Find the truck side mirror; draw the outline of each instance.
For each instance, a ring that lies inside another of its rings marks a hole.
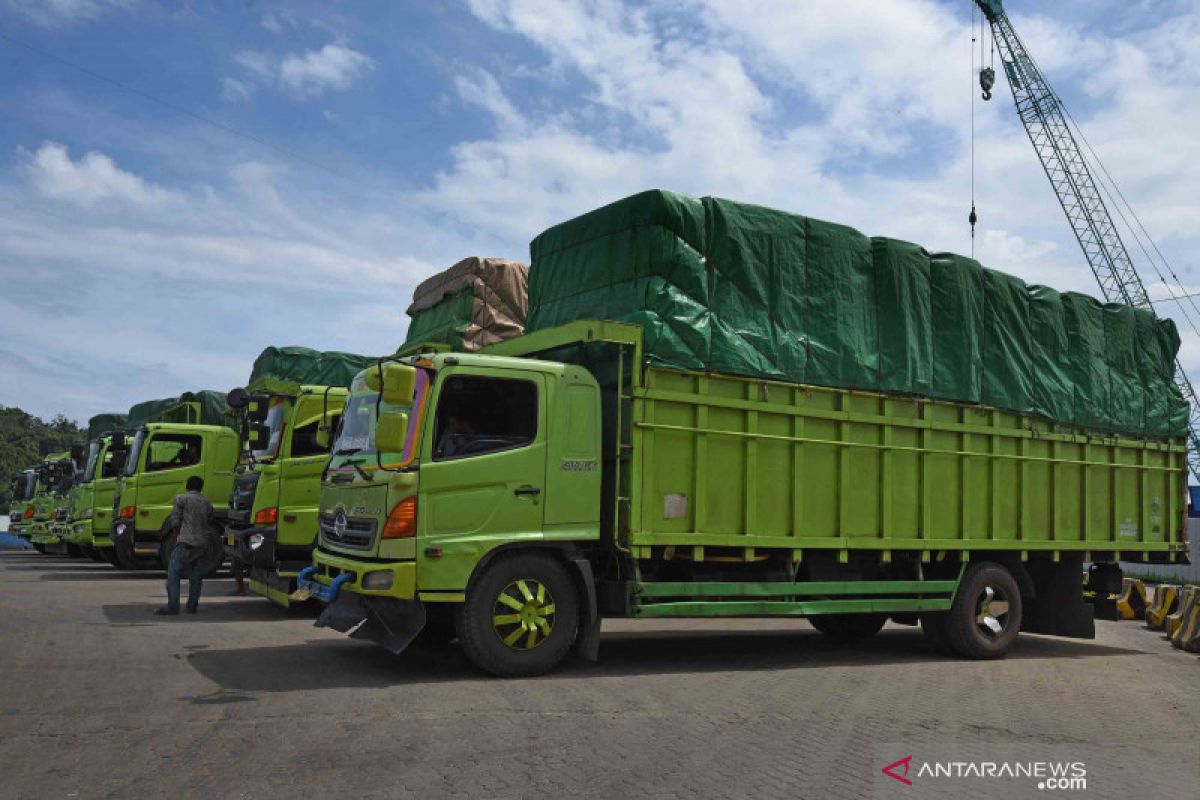
[[[270,435],[271,431],[269,426],[264,424],[252,424],[249,429],[248,440],[254,449],[261,449],[267,445],[270,439]]]
[[[401,453],[404,448],[409,418],[407,414],[400,412],[382,412],[376,424],[375,437],[376,451],[380,453]]]
[[[82,465],[83,461],[84,461],[86,452],[84,446],[80,444],[72,444],[70,448],[70,455],[72,460],[78,465]]]
[[[390,363],[370,368],[366,371],[365,381],[368,388],[381,393],[383,401],[391,405],[407,405],[412,401],[416,380],[417,370],[413,367],[398,363]]]
[[[114,451],[123,451],[127,449],[128,445],[127,438],[123,432],[119,431],[114,431],[111,435],[110,450]]]
[[[320,448],[324,450],[330,447],[331,434],[330,427],[323,422],[318,425],[314,435],[315,444]]]
[[[248,399],[246,407],[247,413],[247,417],[251,423],[260,423],[265,422],[270,410],[270,397],[265,395],[251,395]]]

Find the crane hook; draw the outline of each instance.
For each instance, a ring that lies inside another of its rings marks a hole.
[[[975,228],[978,218],[974,203],[972,205],[968,220],[971,228],[971,233],[972,239],[974,238]]]
[[[992,97],[991,90],[994,86],[995,82],[995,70],[991,67],[986,67],[980,70],[979,79],[979,83],[982,90],[982,99],[989,102]]]

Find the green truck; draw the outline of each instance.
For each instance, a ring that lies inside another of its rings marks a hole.
[[[116,563],[110,535],[116,484],[125,453],[117,449],[114,434],[123,431],[128,415],[115,413],[94,415],[88,422],[88,440],[79,460],[82,466],[75,484],[70,493],[62,525],[61,537],[72,547],[94,560]]]
[[[1186,406],[1170,378],[1179,339],[1170,322],[1117,305],[1026,284],[961,256],[932,254],[906,242],[863,236],[850,228],[725,200],[650,191],[552,228],[533,241],[527,333],[472,353],[422,353],[383,361],[355,378],[321,493],[321,533],[313,565],[299,577],[300,587],[328,604],[317,622],[401,652],[422,630],[457,639],[472,662],[499,676],[535,675],[551,669],[572,649],[594,659],[602,617],[805,617],[831,638],[854,639],[877,633],[888,619],[920,627],[937,645],[969,658],[1001,658],[1021,631],[1093,638],[1096,609],[1082,600],[1083,565],[1090,564],[1089,588],[1120,587],[1119,562],[1185,562]]]
[[[9,523],[8,531],[12,534],[27,541],[30,537],[28,530],[29,521],[34,514],[32,500],[35,493],[37,484],[37,474],[35,469],[30,468],[16,473],[10,478],[10,500]]]
[[[119,433],[113,433],[114,443],[127,452],[114,495],[113,506],[114,518],[110,535],[114,549],[114,560],[122,569],[156,565],[166,569],[174,545],[174,536],[164,528],[175,496],[184,491],[187,479],[196,474],[205,480],[203,493],[212,503],[219,516],[226,512],[239,458],[239,435],[231,425],[232,419],[224,393],[207,390],[186,393],[169,403],[160,403],[147,414],[130,412],[131,438]],[[205,568],[210,571],[216,568],[224,554],[214,550],[214,561]]]
[[[61,537],[60,516],[75,480],[77,468],[71,452],[65,451],[47,455],[36,469],[37,477],[35,492],[31,500],[32,513],[28,520],[27,530],[31,544],[41,553],[68,554],[68,547]]]
[[[242,564],[249,573],[250,590],[287,608],[297,573],[310,564],[317,531],[317,513],[321,476],[329,456],[330,433],[341,416],[352,377],[376,359],[342,352],[321,352],[301,347],[267,347],[256,359],[247,386],[230,391],[227,401],[239,418],[239,427],[243,433],[245,463],[234,480],[225,527],[226,555]]]

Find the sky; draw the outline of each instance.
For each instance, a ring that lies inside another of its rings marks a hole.
[[[245,382],[256,354],[270,344],[374,354],[390,353],[403,341],[415,283],[471,254],[528,260],[528,242],[548,226],[648,187],[727,197],[841,222],[868,234],[905,238],[931,249],[970,253],[971,145],[975,143],[976,258],[1034,283],[1095,294],[1099,291],[1015,113],[1002,73],[991,103],[979,99],[972,66],[973,2],[962,0],[672,0],[651,4],[609,0],[448,0],[436,3],[233,0],[0,0],[0,405],[77,419],[196,389],[227,390]],[[1164,285],[1130,241],[1152,298],[1200,290],[1200,136],[1199,0],[1006,0],[1012,22],[1176,272],[1180,284]],[[1200,373],[1200,306],[1158,305],[1180,325],[1184,364]]]

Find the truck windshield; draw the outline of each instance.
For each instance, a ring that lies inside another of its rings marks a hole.
[[[99,457],[100,447],[100,439],[90,441],[86,462],[81,480],[82,483],[90,483],[95,476],[97,462]]]
[[[287,402],[285,397],[274,397],[270,402],[270,407],[264,424],[269,428],[269,434],[263,447],[252,450],[255,459],[261,461],[275,458],[279,452],[284,426],[284,419]]]
[[[369,391],[363,387],[362,393],[354,393],[353,389],[344,411],[338,436],[333,448],[334,455],[348,455],[356,453],[375,454],[374,435],[376,416],[376,405],[378,401],[380,413],[395,411],[409,413],[412,405],[393,405],[379,401],[378,393]]]
[[[142,449],[149,432],[145,429],[140,429],[135,436],[127,457],[123,471],[123,475],[133,475],[136,471]]]

